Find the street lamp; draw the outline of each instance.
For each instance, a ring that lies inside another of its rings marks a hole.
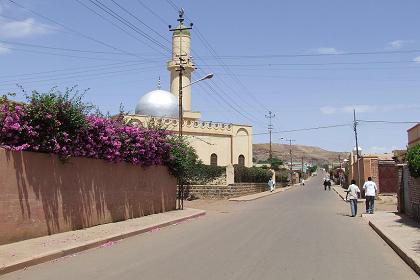
[[[190,86],[201,81],[213,78],[214,74],[210,73],[203,77],[197,80],[192,82],[188,85],[182,86],[182,74],[181,76],[182,71],[180,71],[180,75],[179,94],[179,138],[181,141],[183,134],[183,128],[182,130],[183,122],[183,100],[182,93],[183,93],[182,89],[186,87]],[[183,180],[182,182],[182,177],[180,175],[179,182],[179,207],[182,211],[183,209],[184,191]]]
[[[187,87],[199,82],[204,80],[213,78],[214,74],[212,73],[210,73],[205,76],[197,80],[192,82],[189,84],[182,87],[183,88]]]

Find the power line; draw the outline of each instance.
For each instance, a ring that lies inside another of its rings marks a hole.
[[[414,64],[417,62],[410,60],[406,60],[408,61],[376,61],[354,62],[336,62],[314,63],[272,63],[238,64],[211,64],[207,66],[218,67],[225,67],[226,65],[232,67],[256,67],[261,66],[265,67],[278,66],[313,66],[334,65],[355,65],[376,64],[395,64],[410,63]]]
[[[126,54],[119,52],[112,52],[100,51],[86,50],[67,48],[55,47],[42,45],[25,43],[0,40],[0,42],[10,45],[17,45],[30,47],[37,48],[48,49],[65,51],[70,52],[93,53],[91,54],[103,54],[120,55],[124,55],[137,56],[134,54]]]
[[[10,75],[4,75],[0,76],[0,78],[9,78],[27,76],[32,76],[41,74],[45,74],[52,73],[69,71],[73,70],[86,69],[90,69],[94,70],[97,68],[112,66],[118,67],[119,66],[123,66],[129,63],[127,62],[118,62],[120,63],[115,63],[98,65],[94,65],[83,67],[76,67],[57,69],[45,71],[18,74]],[[145,64],[147,63],[142,63],[139,62],[135,64]]]
[[[225,83],[224,80],[220,79],[220,80],[226,87],[230,88],[235,95],[238,96],[239,100],[240,100],[247,103],[249,107],[250,106],[253,107],[256,103],[260,106],[266,111],[269,109],[265,106],[256,98],[253,95],[249,90],[236,75],[229,67],[225,65],[223,61],[219,60],[222,65],[223,65],[224,69],[228,72],[235,82],[241,86],[248,95],[249,96],[253,99],[255,103],[249,105],[247,101],[246,102],[243,98],[240,94],[236,92],[237,91],[228,84],[230,83]],[[201,41],[205,48],[209,51],[211,55],[217,59],[218,58],[218,54],[208,41],[199,30],[196,26],[195,30],[199,40]],[[169,0],[167,0],[167,1],[174,10],[177,11],[180,9],[175,5],[173,1]],[[236,103],[233,99],[232,103],[234,104]],[[210,65],[204,64],[208,67]],[[236,106],[240,107],[237,103]],[[210,69],[212,73],[213,71],[212,70]],[[228,96],[230,95],[225,95]]]
[[[150,8],[146,5],[140,0],[137,0],[137,3],[141,4],[140,5],[146,9],[158,19],[166,26],[168,26],[168,24],[165,19],[163,19],[160,15],[156,13]]]
[[[126,54],[130,54],[130,53],[124,50],[118,48],[107,43],[97,39],[93,37],[82,33],[56,21],[40,13],[26,7],[20,4],[13,0],[8,0],[8,1],[22,9],[23,9],[37,16],[53,23],[71,32],[72,33],[102,45],[115,50]]]
[[[308,131],[333,128],[341,127],[345,127],[353,125],[351,123],[347,123],[345,124],[341,124],[325,126],[312,127],[308,128],[293,129],[289,130],[283,130],[271,132],[274,134],[283,133],[297,132],[304,131]],[[265,133],[255,133],[251,135],[265,135],[269,133],[267,132],[263,132]]]
[[[137,66],[141,64],[137,63],[131,63],[133,64],[117,65],[105,67],[98,67],[91,69],[80,70],[80,68],[76,71],[64,71],[64,73],[54,74],[56,75],[50,75],[47,73],[42,74],[38,75],[33,75],[29,77],[23,78],[18,78],[19,82],[26,81],[30,81],[35,79],[46,78],[58,78],[58,77],[71,75],[85,73],[89,74],[90,72],[99,73],[101,73],[97,71],[106,70],[108,70],[118,68]],[[16,79],[12,79],[14,80],[10,80],[0,81],[0,83],[5,83],[15,82]],[[152,69],[156,67],[157,66],[147,66],[149,67],[139,68],[135,68],[138,69]]]
[[[171,42],[165,37],[156,31],[154,29],[144,22],[138,17],[125,8],[121,5],[116,2],[115,0],[111,0],[111,2],[112,2],[116,5],[121,9],[131,16],[155,34],[157,35],[165,41],[169,43]]]
[[[365,55],[376,55],[381,54],[379,55],[397,54],[416,53],[420,53],[420,49],[415,49],[411,50],[405,50],[383,51],[372,51],[350,52],[337,53],[325,54],[278,54],[256,55],[230,55],[220,56],[221,59],[242,59],[246,58],[253,59],[269,58],[273,58],[280,57],[278,58],[293,57],[321,57],[342,56]],[[206,56],[201,58],[207,58]]]
[[[78,58],[90,60],[109,61],[110,61],[131,62],[128,60],[124,60],[112,58],[95,57],[91,57],[74,55],[60,53],[48,52],[41,51],[28,49],[23,49],[12,47],[6,46],[2,46],[2,48],[15,51],[25,52],[30,53],[34,53],[46,55],[56,56],[72,58]]]
[[[133,68],[135,69],[130,69],[115,71],[110,71],[101,73],[97,73],[78,75],[74,75],[66,76],[58,78],[54,77],[49,77],[51,78],[46,79],[31,81],[25,82],[28,83],[38,83],[42,82],[55,81],[65,79],[71,79],[81,77],[95,77],[99,75],[109,74],[124,73],[142,70],[148,71],[152,68]],[[16,85],[17,83],[15,82],[13,83],[4,84],[1,86],[10,85]]]
[[[121,16],[111,8],[97,0],[87,0],[109,15],[127,27],[147,40],[153,43],[153,44],[170,53],[170,49],[169,49],[164,45],[154,38],[143,31],[132,23]],[[142,42],[154,50],[164,55],[166,55],[167,54],[161,52],[161,51],[156,49],[152,46],[146,42]]]
[[[378,120],[357,120],[358,122],[369,123],[376,123],[393,124],[415,124],[420,123],[420,121],[396,121]]]
[[[216,51],[215,50],[198,29],[196,27],[196,31],[198,35],[198,38],[203,42],[205,46],[216,59],[221,63],[223,68],[227,71],[230,76],[234,78],[232,79],[241,86],[244,90],[254,101],[257,104],[266,111],[266,110],[270,110],[260,102],[249,90],[242,82],[238,77],[229,67],[229,66],[224,63],[223,60],[219,59],[219,57]],[[240,97],[238,93],[237,95]]]

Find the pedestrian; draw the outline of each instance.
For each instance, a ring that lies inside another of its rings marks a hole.
[[[268,187],[269,187],[271,192],[273,192],[274,188],[274,183],[271,177],[268,182]]]
[[[327,186],[330,191],[331,189],[331,181],[328,177],[324,179],[324,190],[327,190]]]
[[[360,190],[356,183],[355,179],[351,180],[351,184],[346,191],[347,192],[346,199],[347,201],[347,197],[349,199],[351,210],[351,217],[355,217],[357,214],[357,205],[358,195],[360,192]]]
[[[365,190],[366,208],[366,213],[369,214],[373,214],[374,210],[374,204],[375,196],[378,190],[375,182],[373,182],[371,177],[368,177],[368,181],[365,182],[363,186],[364,192]]]
[[[305,180],[303,178],[302,180],[302,184],[304,187],[305,183]]]

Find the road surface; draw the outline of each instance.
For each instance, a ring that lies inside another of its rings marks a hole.
[[[356,279],[405,280],[419,278],[369,226],[360,217],[352,218],[348,216],[350,209],[333,191],[324,191],[321,185],[321,175],[307,182],[306,186],[300,186],[288,191],[249,202],[224,202],[209,211],[206,216],[153,232],[122,240],[111,247],[89,250],[71,257],[64,258],[3,276],[0,279],[65,280],[115,279],[119,280],[146,279],[173,279],[192,280],[223,279],[295,279],[299,280],[312,279]]]

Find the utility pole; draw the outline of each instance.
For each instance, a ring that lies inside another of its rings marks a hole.
[[[302,179],[304,179],[305,178],[304,173],[304,159],[303,155],[301,161],[301,165]]]
[[[292,184],[293,181],[293,162],[292,149],[292,145],[291,143],[296,140],[292,139],[286,139],[284,140],[289,141],[289,147],[290,163],[290,180]]]
[[[342,175],[341,177],[342,171],[341,156],[339,153],[338,157],[340,170],[339,173],[339,184],[341,187],[342,183],[341,179]]]
[[[357,162],[358,178],[357,177],[358,182],[358,186],[361,187],[360,173],[359,152],[358,140],[357,131],[357,127],[358,123],[356,119],[356,113],[354,108],[353,113],[354,111],[354,116],[353,125],[355,137],[356,149],[356,158]]]
[[[265,115],[265,117],[269,119],[268,129],[269,133],[269,157],[270,167],[271,169],[273,164],[272,159],[272,128],[273,130],[272,120],[275,116],[276,115],[271,112],[272,111],[268,111],[268,115]]]
[[[174,32],[179,32],[180,36],[179,35],[180,40],[179,45],[179,54],[177,55],[179,60],[177,64],[178,68],[177,70],[179,74],[179,140],[182,141],[183,133],[183,100],[182,96],[183,92],[183,84],[182,86],[183,78],[183,72],[185,69],[185,65],[187,60],[183,58],[188,55],[182,53],[182,47],[183,31],[192,29],[192,22],[188,28],[183,25],[184,19],[184,12],[182,8],[179,12],[179,18],[176,20],[179,22],[179,26],[173,29],[169,25],[169,31]],[[179,209],[183,210],[184,190],[183,179],[181,176],[179,179],[179,184],[178,197],[179,201],[178,203]]]

